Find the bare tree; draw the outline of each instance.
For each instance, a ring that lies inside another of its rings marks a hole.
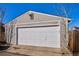
[[[3,29],[3,24],[4,26],[3,21],[3,20],[5,12],[5,8],[0,8],[0,36],[1,38],[0,39],[2,39],[2,31],[6,31]]]
[[[67,21],[68,18],[71,11],[71,7],[69,10],[68,8],[68,4],[66,9],[64,6],[65,5],[60,4],[59,3],[57,7],[57,4],[55,4],[55,7],[57,15],[63,16],[60,18],[64,21],[63,17],[67,17],[66,18]],[[67,23],[69,22],[66,21],[66,24],[64,24],[65,29],[64,27],[64,29],[66,34],[65,36],[67,43],[69,41],[68,38],[68,28]],[[68,46],[68,43],[67,44]]]

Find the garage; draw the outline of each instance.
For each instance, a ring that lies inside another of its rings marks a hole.
[[[15,19],[13,19],[14,20],[8,23],[5,26],[8,26],[5,29],[6,38],[8,39],[6,41],[7,41],[7,43],[11,44],[13,47],[16,47],[15,49],[19,52],[21,51],[22,53],[30,53],[30,54],[27,55],[32,55],[33,54],[33,55],[42,55],[43,52],[46,54],[50,55],[50,53],[52,53],[52,52],[57,52],[57,53],[65,52],[66,53],[64,50],[66,50],[68,45],[68,24],[71,19],[68,18],[60,17],[60,16],[50,15],[50,14],[45,14],[45,13],[36,12],[36,11],[29,11],[15,18]],[[24,49],[24,50],[22,50],[22,51],[20,50],[20,51],[18,51],[18,49]],[[16,48],[18,48],[17,50]],[[24,52],[27,51],[27,52]],[[49,51],[51,51],[49,52]],[[47,51],[48,51],[48,52]],[[30,53],[31,52],[31,53]],[[47,53],[46,53],[47,52]]]
[[[60,35],[59,31],[60,33],[59,26],[48,26],[50,27],[46,26],[40,27],[42,26],[38,27],[28,27],[22,28],[24,27],[16,29],[18,30],[17,33],[18,31],[17,36],[18,40],[17,38],[18,43],[17,41],[18,45],[27,45],[36,46],[47,47],[60,48],[60,44],[59,46],[60,42]]]

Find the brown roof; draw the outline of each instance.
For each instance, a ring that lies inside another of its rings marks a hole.
[[[79,30],[79,27],[76,27],[76,26],[71,29],[75,30]]]

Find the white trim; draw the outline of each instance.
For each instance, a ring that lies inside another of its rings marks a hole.
[[[40,14],[52,17],[62,18],[70,20],[69,18],[62,17],[54,15],[44,13],[33,11],[28,11],[28,13],[33,13]]]

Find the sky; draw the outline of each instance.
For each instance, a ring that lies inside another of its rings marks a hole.
[[[77,3],[0,3],[0,8],[5,9],[5,11],[4,9],[5,13],[3,19],[3,23],[7,23],[19,16],[26,12],[28,12],[30,10],[43,13],[49,14],[53,15],[66,17],[72,19],[71,20],[71,22],[69,24],[69,28],[71,28],[75,26],[79,26],[79,4]],[[66,12],[66,13],[65,14],[65,12]],[[66,15],[67,15],[68,16],[66,16]]]

